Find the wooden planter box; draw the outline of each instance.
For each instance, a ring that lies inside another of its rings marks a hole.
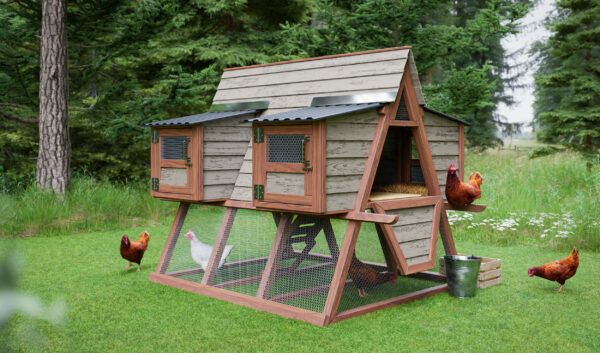
[[[478,288],[485,288],[501,283],[501,259],[490,258],[482,257],[482,261],[479,274],[478,281]],[[439,271],[442,275],[446,275],[444,257],[439,257]]]

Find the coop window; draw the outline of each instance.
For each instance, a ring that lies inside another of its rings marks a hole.
[[[161,158],[164,159],[177,160],[181,160],[186,159],[187,154],[188,142],[186,136],[163,136],[161,139]]]
[[[304,135],[267,135],[267,161],[273,163],[301,163],[303,159],[304,149]]]
[[[402,97],[399,103],[396,115],[395,120],[409,120],[409,116],[406,104],[404,98]]]

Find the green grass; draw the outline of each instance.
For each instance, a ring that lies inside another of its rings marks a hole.
[[[0,340],[11,350],[22,352],[327,352],[335,351],[368,352],[433,352],[442,351],[503,352],[548,352],[553,351],[600,352],[600,326],[597,319],[599,313],[600,287],[597,277],[600,261],[600,254],[582,251],[580,268],[576,276],[566,282],[564,293],[554,292],[557,284],[538,278],[528,278],[525,271],[528,267],[564,257],[565,253],[533,246],[494,246],[466,240],[457,240],[457,247],[467,252],[502,259],[503,284],[479,291],[473,299],[455,299],[444,293],[348,320],[323,328],[150,282],[147,277],[157,264],[169,226],[148,227],[152,238],[143,262],[141,273],[124,271],[126,262],[119,257],[118,248],[121,231],[22,239],[2,240],[3,245],[12,244],[26,257],[26,265],[19,284],[20,290],[40,296],[46,304],[57,298],[65,300],[68,308],[65,323],[59,327],[15,315]],[[32,330],[37,331],[38,339],[30,343]],[[138,233],[143,229],[130,229],[129,233]]]
[[[167,223],[175,210],[175,204],[151,198],[147,184],[116,185],[105,182],[101,182],[88,177],[73,178],[71,190],[66,194],[64,203],[57,195],[50,192],[43,192],[34,187],[29,187],[23,192],[12,194],[0,193],[0,237],[20,237],[43,236],[136,227],[151,224]]]
[[[567,152],[531,160],[524,156],[484,154],[467,156],[465,169],[467,175],[474,171],[479,171],[483,175],[482,196],[476,203],[487,204],[485,212],[473,215],[473,219],[455,222],[455,238],[474,240],[488,244],[508,245],[517,244],[533,244],[558,250],[568,250],[575,245],[579,248],[596,252],[600,251],[600,168],[596,167],[589,172],[583,161],[576,155]],[[511,219],[517,221],[518,225],[501,230],[480,223],[498,223]],[[539,225],[526,224],[533,219],[540,219],[542,213],[546,214],[545,220]],[[556,237],[562,229],[565,238]],[[548,230],[543,238],[544,230]]]

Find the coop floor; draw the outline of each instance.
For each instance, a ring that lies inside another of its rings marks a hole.
[[[412,198],[422,196],[419,194],[402,193],[382,192],[372,192],[369,197],[369,201],[379,201],[397,199]]]

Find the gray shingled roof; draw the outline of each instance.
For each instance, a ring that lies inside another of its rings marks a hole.
[[[253,115],[259,111],[257,110],[243,110],[239,111],[232,111],[210,112],[193,115],[171,119],[161,121],[153,122],[145,124],[145,126],[180,126],[201,124],[202,123],[221,119],[235,117],[252,114]]]
[[[248,122],[261,122],[284,121],[304,121],[309,120],[313,121],[360,111],[377,108],[384,105],[381,103],[369,103],[365,104],[358,104],[338,105],[330,106],[310,107],[264,116],[244,120]]]

